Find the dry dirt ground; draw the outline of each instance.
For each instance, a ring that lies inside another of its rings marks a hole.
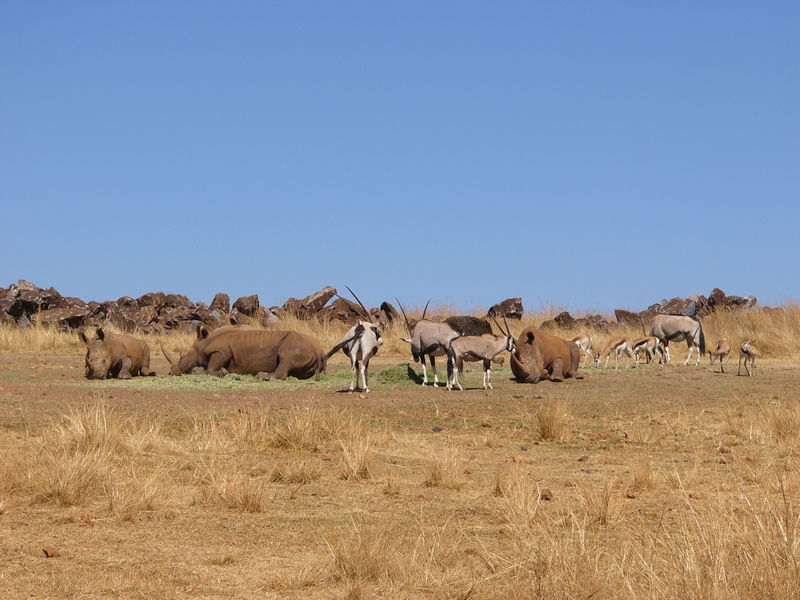
[[[80,355],[1,354],[0,359],[0,551],[0,595],[4,598],[660,598],[793,597],[800,587],[796,538],[800,487],[796,458],[800,369],[795,361],[761,360],[754,377],[737,377],[735,360],[724,375],[708,365],[684,367],[681,356],[670,365],[601,371],[583,368],[585,379],[525,386],[510,381],[508,368],[494,371],[494,391],[483,392],[478,368],[466,374],[467,392],[423,388],[407,380],[402,357],[375,359],[371,394],[343,394],[349,375],[340,372],[313,383],[160,377],[127,381],[85,381]],[[153,368],[166,373],[166,362],[158,355]],[[328,372],[346,367],[337,357]],[[52,547],[58,556],[46,558],[43,547]]]

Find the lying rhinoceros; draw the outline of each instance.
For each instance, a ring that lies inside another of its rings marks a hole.
[[[171,374],[176,375],[186,374],[199,367],[214,375],[230,373],[259,375],[263,378],[285,379],[289,375],[303,380],[325,372],[326,356],[319,342],[311,336],[292,331],[241,329],[237,327],[225,327],[211,332],[204,328],[198,329],[198,338],[187,352],[175,359],[162,345],[162,350],[171,366]]]
[[[576,376],[579,360],[579,350],[578,346],[563,339],[543,332],[533,327],[527,327],[520,335],[516,343],[515,351],[511,354],[511,369],[518,382],[527,383],[536,383],[542,379],[547,379],[557,382],[567,378]]]
[[[79,339],[88,346],[85,359],[86,375],[87,379],[103,379],[110,378],[129,379],[135,375],[152,376],[156,374],[150,371],[150,350],[145,342],[127,335],[107,333],[99,327],[94,338],[87,338],[83,331],[79,332]]]

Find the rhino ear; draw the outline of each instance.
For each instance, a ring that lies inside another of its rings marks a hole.
[[[532,344],[535,338],[535,337],[533,333],[534,332],[528,331],[526,335],[525,343],[530,344]]]
[[[83,343],[88,345],[89,341],[85,334],[86,333],[82,330],[78,332],[78,336],[82,343]]]
[[[97,329],[96,335],[98,339],[103,340],[105,337],[105,333],[101,327]]]
[[[197,328],[197,339],[200,340],[207,338],[209,334],[209,329],[205,326],[201,326]]]

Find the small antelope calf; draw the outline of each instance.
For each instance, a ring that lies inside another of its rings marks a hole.
[[[750,363],[750,367],[755,368],[755,359],[758,354],[757,350],[753,345],[753,340],[747,340],[740,347],[739,368],[736,375],[740,375],[742,359],[744,358],[744,365],[748,376],[752,376],[752,372],[748,366],[748,360]]]
[[[636,360],[627,338],[622,337],[614,337],[605,345],[601,352],[600,352],[595,355],[595,367],[599,367],[602,358],[605,357],[606,361],[603,369],[607,368],[611,353],[613,352],[615,356],[616,369],[618,370],[619,366],[619,357],[623,352],[628,354],[632,359]]]
[[[661,342],[657,337],[651,336],[647,336],[635,340],[631,345],[637,367],[640,361],[640,354],[645,353],[646,363],[650,363],[654,356],[659,356],[659,363],[663,362],[664,357],[661,351]]]
[[[729,354],[731,349],[730,344],[727,339],[720,339],[716,345],[715,349],[709,350],[710,364],[714,365],[715,358],[719,358],[720,370],[721,373],[725,373],[723,363]]]

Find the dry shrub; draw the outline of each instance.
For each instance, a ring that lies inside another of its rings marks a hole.
[[[598,493],[585,488],[580,488],[580,499],[582,503],[585,516],[590,524],[608,525],[610,522],[615,521],[621,516],[622,506],[620,495],[618,489],[618,485],[605,480],[602,490]]]
[[[309,460],[300,459],[298,460],[291,460],[274,466],[270,474],[270,480],[274,482],[290,484],[306,484],[320,479],[321,473],[318,465]]]
[[[261,405],[253,410],[239,410],[230,418],[225,420],[224,425],[225,432],[240,446],[258,452],[262,451],[272,446],[272,427],[269,408]]]
[[[67,506],[80,504],[92,496],[101,493],[111,470],[110,456],[102,451],[83,452],[74,450],[64,451],[59,448],[52,449],[45,446],[42,454],[30,473],[29,485],[35,499],[42,502],[52,502]]]
[[[363,582],[385,582],[397,579],[401,575],[400,566],[401,554],[398,547],[398,541],[401,537],[401,532],[392,522],[378,526],[354,525],[354,533],[347,539],[343,535],[332,541],[327,541],[331,556],[330,575],[337,580],[351,580]]]
[[[321,443],[330,438],[330,429],[324,416],[315,408],[294,407],[275,417],[270,443],[274,447],[296,450],[302,449],[313,451],[319,450]]]
[[[554,401],[547,404],[537,412],[537,416],[540,438],[545,441],[562,441],[567,431],[567,420],[568,416],[563,402],[559,401]]]
[[[348,417],[338,431],[338,442],[341,453],[340,458],[340,476],[344,479],[371,479],[371,466],[374,442],[372,433],[368,430],[367,425],[363,420],[353,417]]]
[[[796,442],[800,433],[800,412],[795,405],[785,402],[768,405],[764,410],[764,419],[767,425],[767,429],[768,437],[777,443],[791,443]]]
[[[266,587],[272,590],[280,591],[299,590],[310,588],[322,584],[325,580],[327,575],[324,567],[320,564],[312,564],[297,568],[293,568],[278,573],[272,577]]]
[[[205,504],[220,504],[230,509],[254,513],[263,512],[270,503],[268,496],[268,484],[264,479],[251,477],[239,472],[219,469],[213,464],[205,466],[195,474],[197,483],[200,487],[200,503]]]
[[[165,470],[160,469],[145,476],[132,467],[123,472],[118,472],[109,477],[105,487],[105,492],[108,500],[109,510],[115,517],[122,521],[135,521],[141,511],[154,511],[160,506],[168,504],[171,498],[173,488],[168,482],[168,475]]]
[[[432,456],[428,462],[427,476],[423,483],[424,486],[458,490],[462,487],[462,482],[460,477],[461,469],[461,462],[455,448],[449,448],[443,451],[435,449],[431,451]]]
[[[538,485],[529,480],[521,469],[516,465],[504,475],[497,475],[493,494],[499,498],[499,515],[500,520],[513,526],[530,526],[537,520],[541,501]]]

